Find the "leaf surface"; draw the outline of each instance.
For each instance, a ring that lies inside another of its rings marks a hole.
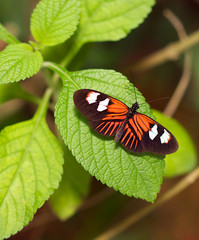
[[[79,0],[41,0],[37,5],[32,14],[31,19],[31,31],[35,39],[36,40],[43,45],[47,46],[51,46],[56,45],[63,42],[69,38],[73,34],[76,29],[78,23],[79,15]]]
[[[20,43],[20,41],[11,34],[0,22],[0,39],[9,44],[13,44]]]
[[[17,82],[21,80],[23,80],[32,76],[38,72],[40,70],[42,62],[43,61],[42,56],[39,51],[34,51],[32,47],[29,45],[24,43],[21,43],[17,44],[13,44],[8,46],[1,52],[0,53],[0,69],[1,67],[0,76],[0,84],[4,83]]]
[[[34,214],[38,208],[40,208],[58,186],[58,184],[61,178],[63,159],[62,149],[54,136],[49,130],[45,120],[45,116],[41,114],[41,111],[37,111],[33,119],[6,127],[0,133],[0,204],[0,239],[8,238],[12,234],[14,234],[20,230],[32,220]]]
[[[154,4],[154,0],[114,0],[110,1],[96,0],[95,1],[89,0],[81,0],[81,13],[79,31],[80,31],[79,40],[84,43],[86,42],[99,41],[115,41],[124,38],[131,30],[135,28],[142,23],[151,10],[151,8]]]
[[[73,92],[79,88],[88,88],[97,90],[108,94],[121,100],[130,106],[135,102],[135,97],[133,85],[122,75],[112,70],[87,70],[70,73],[62,69],[62,71],[57,71],[57,67],[53,69],[61,75],[64,85],[64,86],[57,104],[55,114],[56,122],[66,144],[79,163],[92,175],[102,182],[126,195],[144,199],[153,202],[160,189],[160,185],[162,180],[164,165],[163,156],[161,156],[150,154],[137,154],[127,151],[118,143],[116,144],[113,138],[104,137],[97,134],[89,127],[88,120],[83,117],[76,109],[73,102]],[[140,106],[139,111],[148,115],[152,116],[148,103]],[[140,92],[136,91],[138,103],[143,103],[144,99]]]

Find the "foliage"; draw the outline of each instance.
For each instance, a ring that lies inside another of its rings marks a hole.
[[[5,127],[0,134],[0,181],[1,185],[0,198],[0,239],[6,238],[20,230],[31,221],[35,213],[58,187],[50,201],[55,213],[62,219],[66,219],[76,212],[84,197],[88,194],[90,182],[90,176],[88,172],[103,183],[126,195],[131,196],[153,202],[159,192],[164,172],[164,157],[152,154],[138,154],[130,153],[116,143],[111,139],[99,136],[92,131],[84,117],[79,114],[75,108],[73,101],[73,92],[80,88],[86,88],[97,89],[121,100],[130,106],[135,99],[128,100],[128,96],[134,96],[134,86],[121,74],[112,70],[96,69],[71,72],[65,69],[84,44],[88,42],[107,41],[115,41],[126,37],[129,32],[143,22],[154,4],[154,0],[119,0],[109,1],[99,0],[95,1],[87,0],[41,0],[32,13],[30,29],[36,42],[22,43],[8,32],[4,27],[0,24],[0,38],[9,44],[0,54],[0,83],[1,103],[13,98],[25,98],[40,105],[32,119]],[[26,79],[38,73],[42,66],[59,74],[63,84],[59,99],[55,107],[55,120],[67,148],[61,145],[58,140],[49,130],[46,121],[47,110],[51,96],[58,91],[56,75],[52,78],[42,100],[37,99],[22,90],[18,82]],[[65,49],[65,57],[60,65],[53,62],[44,62],[42,54],[43,49],[65,42],[67,39],[69,48]],[[196,164],[194,159],[192,165],[186,166],[187,161],[184,157],[184,169],[179,172],[177,167],[169,175],[173,176],[190,170]],[[171,132],[176,126],[181,134],[186,135],[183,128],[176,122],[169,119]],[[150,116],[153,116],[148,103],[140,107],[139,111]],[[137,101],[142,104],[145,100],[140,92],[136,90]],[[175,154],[176,166],[178,166],[183,153]],[[65,159],[64,172],[61,182],[62,168]],[[194,153],[192,144],[188,151]],[[182,143],[182,151],[187,143]],[[164,122],[165,117],[161,116]],[[69,39],[73,34],[73,38]]]
[[[61,177],[63,160],[62,151],[57,140],[49,130],[45,121],[46,99],[45,100],[36,113],[33,119],[10,126],[3,129],[0,134],[0,152],[1,172],[0,176],[1,188],[0,200],[1,198],[0,217],[1,226],[0,233],[1,238],[9,237],[10,233],[14,233],[19,230],[30,221],[37,209],[43,205],[44,201],[48,199],[50,195],[58,185]]]
[[[179,150],[171,155],[167,155],[165,159],[166,165],[165,170],[165,174],[163,174],[167,177],[173,177],[186,173],[190,171],[196,166],[197,162],[197,158],[195,146],[189,134],[184,127],[180,124],[174,119],[171,119],[162,114],[158,111],[157,110],[153,110],[154,115],[155,115],[158,122],[159,122],[167,128],[172,130],[172,132],[175,136],[178,142],[179,146]]]

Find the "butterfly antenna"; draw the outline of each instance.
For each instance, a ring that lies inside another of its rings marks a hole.
[[[132,83],[133,83],[134,90],[136,102],[137,102],[137,98],[136,91],[133,79],[134,79],[133,76],[133,74],[131,70],[129,69],[130,74]]]
[[[156,102],[167,99],[170,99],[172,97],[163,97],[161,98],[156,99],[149,101],[147,101],[143,103],[138,104],[141,105],[148,103]]]

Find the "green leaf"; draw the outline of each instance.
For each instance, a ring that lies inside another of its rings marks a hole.
[[[9,32],[8,31],[0,22],[0,39],[9,44],[13,44],[20,43],[20,41],[16,38]]]
[[[39,108],[33,119],[13,125],[7,127],[2,130],[0,134],[0,184],[1,188],[0,195],[0,239],[8,238],[11,235],[22,229],[32,218],[37,209],[40,208],[58,186],[58,184],[61,178],[62,171],[63,157],[62,150],[54,135],[50,132],[46,123],[44,113],[41,112],[45,109]]]
[[[196,165],[197,163],[197,158],[196,149],[192,140],[189,134],[186,130],[179,122],[172,118],[170,118],[166,116],[160,112],[156,110],[152,110],[158,122],[167,128],[173,133],[177,140],[179,145],[179,149],[175,153],[167,155],[166,156],[165,161],[166,165],[165,170],[165,176],[168,177],[173,177],[190,172]]]
[[[31,31],[34,37],[37,41],[43,45],[47,46],[51,46],[56,45],[63,42],[69,38],[73,34],[77,27],[79,16],[79,0],[41,0],[37,5],[32,14],[31,19]]]
[[[11,83],[13,84],[9,83],[11,84],[1,84],[0,87],[0,104],[1,104],[9,100],[16,98],[16,93],[21,90],[21,87],[19,83]]]
[[[32,47],[30,45],[22,43],[18,43],[20,44],[15,44],[7,46],[1,53],[0,51],[0,69],[1,67],[0,76],[0,84],[4,83],[15,82],[22,80],[23,80],[32,76],[38,72],[40,70],[43,59],[39,51],[34,51]]]
[[[150,154],[138,154],[132,153],[124,149],[120,144],[116,144],[113,138],[104,137],[97,134],[89,127],[88,120],[83,117],[76,109],[73,102],[73,94],[77,87],[95,89],[103,92],[119,99],[131,106],[134,101],[135,103],[135,95],[133,85],[121,74],[111,70],[87,70],[70,73],[63,70],[65,69],[58,69],[55,65],[54,70],[60,72],[65,86],[64,86],[57,104],[55,114],[56,122],[65,142],[79,163],[92,175],[102,182],[128,196],[133,196],[137,198],[141,198],[153,202],[160,189],[160,184],[162,183],[162,179],[164,166],[163,156],[161,156]],[[148,104],[142,104],[139,111],[151,116],[152,115]],[[146,102],[140,92],[136,91],[138,103]],[[52,65],[48,65],[53,69]]]
[[[12,99],[23,99],[25,100],[39,105],[41,103],[41,99],[24,90],[22,87],[19,82],[14,82],[16,83],[0,84],[0,104],[1,104],[8,101]]]
[[[90,184],[90,175],[82,168],[80,164],[78,164],[74,157],[72,155],[70,151],[69,151],[67,147],[65,151],[65,156],[64,173],[62,177],[62,180],[58,188],[51,197],[50,200],[53,209],[56,214],[61,220],[65,220],[73,215],[77,210],[88,193]]]
[[[94,0],[96,1],[88,0],[82,0],[81,5],[81,13],[79,30],[80,32],[78,40],[82,42],[82,43],[96,41],[114,41],[119,40],[125,37],[131,30],[135,28],[142,23],[151,10],[151,8],[154,4],[154,0],[116,0],[112,1]]]

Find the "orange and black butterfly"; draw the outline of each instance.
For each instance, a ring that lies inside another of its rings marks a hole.
[[[146,152],[150,152],[163,155],[172,153],[178,150],[178,145],[177,141],[170,131],[149,117],[136,111],[139,107],[137,102],[134,103],[131,108],[130,108],[122,102],[110,96],[95,90],[87,89],[80,89],[75,92],[73,96],[74,101],[75,105],[80,112],[88,119],[91,127],[100,134],[106,136],[115,136],[115,142],[120,141],[123,146],[127,149],[131,151],[139,153]]]

